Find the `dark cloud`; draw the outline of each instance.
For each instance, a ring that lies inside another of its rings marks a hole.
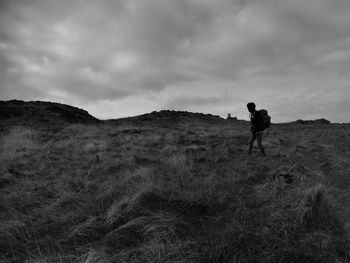
[[[345,112],[350,110],[348,106],[350,77],[348,70],[350,66],[350,2],[346,0],[311,0],[307,2],[299,0],[177,0],[104,0],[100,1],[86,0],[69,1],[65,0],[0,0],[0,96],[4,99],[45,99],[74,104],[92,109],[97,117],[119,117],[143,113],[144,111],[166,107],[224,114],[230,112],[239,117],[246,118],[245,102],[254,100],[262,107],[269,108],[277,121],[282,121],[321,114],[337,121],[349,121]],[[108,110],[102,110],[104,104]]]

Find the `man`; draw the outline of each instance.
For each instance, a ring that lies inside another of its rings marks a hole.
[[[262,145],[263,130],[264,130],[263,120],[261,114],[256,110],[256,106],[255,103],[251,102],[247,104],[248,111],[250,112],[251,130],[251,137],[249,143],[248,155],[252,153],[253,145],[256,138],[257,140],[258,146],[262,154],[262,155],[266,156],[265,151]]]

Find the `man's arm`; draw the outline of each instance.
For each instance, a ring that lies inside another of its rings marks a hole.
[[[254,118],[252,120],[252,124],[251,131],[254,133],[262,131],[263,120],[261,115],[260,112],[256,111],[254,114]]]
[[[257,114],[258,116],[257,112],[255,112],[252,117],[251,122],[251,131],[252,133],[256,133],[257,129],[258,122],[257,121]]]
[[[257,115],[256,122],[256,132],[260,132],[264,130],[263,125],[263,118],[260,112],[257,112],[256,117]]]

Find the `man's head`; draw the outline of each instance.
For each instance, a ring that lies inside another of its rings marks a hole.
[[[251,102],[250,101],[247,105],[248,110],[251,114],[252,113],[255,111],[256,107],[255,103]]]

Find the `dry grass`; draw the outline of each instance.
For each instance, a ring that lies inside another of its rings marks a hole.
[[[0,145],[0,156],[1,160],[9,160],[19,157],[21,157],[26,154],[33,150],[39,149],[35,140],[36,134],[34,130],[19,126],[13,128],[5,135],[1,136]]]
[[[334,191],[327,183],[326,174],[322,173],[322,164],[316,165],[314,161],[316,153],[325,162],[329,148],[312,141],[310,147],[296,137],[287,136],[283,126],[270,133],[265,140],[270,157],[258,158],[257,151],[249,158],[244,151],[248,138],[245,125],[232,124],[220,125],[195,123],[171,128],[124,125],[75,125],[67,126],[54,133],[22,127],[16,127],[1,135],[0,194],[0,262],[77,262],[81,263],[128,262],[343,262],[349,262],[349,239],[343,223],[338,217]],[[345,131],[335,127],[333,133],[328,130],[319,134],[320,140],[330,139],[325,144],[336,144],[344,160],[350,161],[333,135],[338,132],[340,137]],[[305,139],[313,137],[313,131],[303,129]],[[337,172],[334,165],[332,173]],[[302,144],[306,147],[295,147]]]

